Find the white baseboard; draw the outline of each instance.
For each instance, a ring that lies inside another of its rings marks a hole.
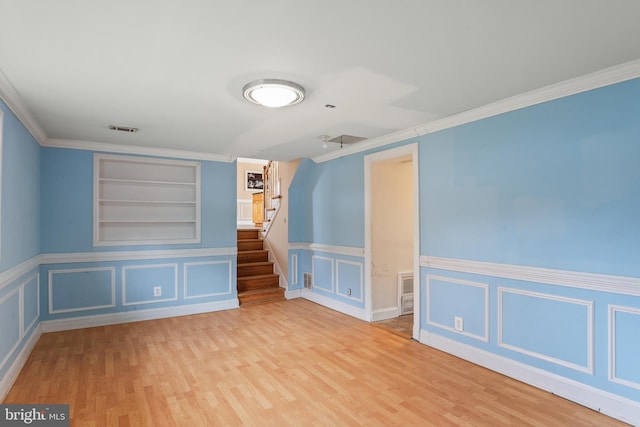
[[[337,311],[362,320],[368,321],[365,310],[333,299],[310,291],[303,288],[301,296],[306,299]]]
[[[294,290],[286,290],[285,293],[285,298],[288,300],[302,297],[302,291],[301,289],[298,289]]]
[[[609,416],[634,425],[640,426],[640,403],[578,382],[492,353],[422,330],[420,330],[420,342],[427,345],[528,384],[552,393]]]
[[[42,330],[40,325],[37,325],[21,350],[13,362],[9,367],[5,374],[0,380],[0,402],[3,402],[10,390],[39,339],[42,334]]]
[[[378,321],[390,319],[395,318],[400,316],[400,311],[399,307],[388,307],[390,308],[381,309],[373,311],[372,316],[372,321]]]
[[[55,320],[50,320],[41,322],[43,332],[52,332],[86,328],[147,320],[198,314],[231,309],[239,308],[238,298],[228,300],[211,302],[207,303],[191,304],[173,307],[139,310],[91,316],[87,316]]]

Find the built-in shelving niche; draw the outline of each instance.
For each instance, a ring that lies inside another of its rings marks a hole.
[[[200,163],[188,161],[155,159],[127,156],[117,156],[97,154],[94,157],[94,246],[175,244],[200,242]]]

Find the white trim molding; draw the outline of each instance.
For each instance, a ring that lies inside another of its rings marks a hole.
[[[360,257],[364,257],[364,248],[356,247],[352,247],[332,245],[315,243],[296,242],[294,243],[289,243],[288,250],[307,250],[317,252],[331,253],[331,254],[347,256]]]
[[[138,260],[161,259],[188,258],[230,256],[237,256],[237,247],[230,247],[228,248],[209,248],[187,249],[161,250],[121,251],[102,251],[78,253],[54,253],[41,255],[41,264],[48,264],[98,262],[127,261]]]
[[[425,267],[476,274],[532,282],[605,292],[636,296],[640,296],[640,278],[608,275],[533,267],[485,262],[425,256],[420,257],[420,266]]]
[[[191,262],[184,263],[183,267],[184,271],[184,276],[183,283],[184,281],[183,298],[184,300],[197,299],[201,298],[218,296],[225,295],[232,295],[232,262],[229,260],[222,261],[213,261]],[[228,264],[228,288],[226,292],[222,292],[202,294],[188,296],[188,273],[189,267],[199,265],[211,265],[224,264]]]
[[[1,69],[0,71],[0,97],[38,143],[42,145],[46,142],[47,136],[29,109],[19,96],[10,82]]]
[[[292,277],[291,278],[290,284],[293,286],[298,286],[299,284],[298,271],[298,255],[296,254],[291,254],[291,261],[290,261]]]
[[[374,322],[385,320],[398,317],[401,314],[400,307],[390,307],[386,308],[378,309],[372,311],[372,317],[371,321]]]
[[[634,425],[640,425],[640,403],[552,373],[492,353],[466,344],[431,333],[425,330],[420,330],[420,339],[421,343],[440,350],[525,383],[557,395],[609,416]]]
[[[60,314],[72,312],[85,311],[107,308],[114,308],[116,305],[116,300],[115,293],[116,295],[115,276],[115,267],[99,267],[95,268],[66,269],[58,270],[49,270],[48,275],[48,300],[49,314]],[[109,271],[111,274],[111,304],[107,304],[98,306],[88,306],[69,309],[55,310],[53,308],[53,275],[56,274],[72,273],[91,272],[95,272],[98,271]]]
[[[307,289],[301,289],[301,296],[303,298],[321,305],[325,307],[362,320],[367,321],[364,310],[362,309],[334,299],[332,298],[315,293]]]
[[[562,297],[554,295],[508,288],[504,287],[498,287],[498,317],[497,321],[498,337],[497,345],[502,348],[532,357],[561,366],[589,374],[594,376],[594,359],[595,355],[594,340],[594,313],[593,308],[594,302],[572,298]],[[585,366],[537,352],[503,342],[503,294],[508,293],[560,302],[568,304],[580,305],[585,307],[587,311],[587,323],[586,327],[587,345],[587,365]]]
[[[640,316],[640,309],[638,308],[627,307],[615,305],[609,305],[608,315],[609,319],[609,361],[608,365],[609,381],[629,387],[640,390],[640,382],[629,381],[618,377],[616,373],[616,316],[616,312],[622,312]]]
[[[313,289],[318,289],[323,291],[328,292],[333,294],[335,288],[334,281],[335,273],[334,260],[335,259],[321,256],[313,255],[311,260]],[[331,268],[331,288],[329,289],[316,285],[315,274],[315,261],[316,259],[325,261],[329,261]]]
[[[42,334],[40,324],[33,330],[33,331],[14,360],[9,367],[2,378],[0,378],[0,402],[4,401],[5,398],[11,389],[14,383],[36,345]]]
[[[239,303],[236,297],[228,300],[210,302],[198,304],[189,304],[163,308],[143,309],[99,315],[86,316],[44,321],[41,322],[43,332],[53,332],[80,329],[92,327],[112,325],[140,321],[157,319],[212,312],[239,308]]]
[[[273,272],[278,275],[279,279],[279,286],[286,289],[288,288],[288,282],[287,278],[288,272],[284,272],[280,266],[277,259],[275,255],[275,251],[273,250],[270,242],[267,238],[268,233],[271,228],[270,226],[263,239],[264,249],[268,250],[268,260],[273,263]]]
[[[35,278],[36,294],[36,313],[34,319],[26,326],[22,323],[22,336],[32,329],[35,324],[39,321],[40,317],[40,273],[36,273],[21,283],[22,303],[22,318],[24,323],[25,309],[24,290],[27,285]]]
[[[412,189],[413,211],[407,213],[407,220],[412,222],[413,233],[412,256],[412,269],[414,278],[420,277],[420,238],[420,193],[419,188],[420,184],[419,175],[419,143],[411,143],[399,147],[393,148],[370,154],[364,156],[364,236],[365,240],[364,255],[364,279],[365,313],[370,321],[374,319],[373,306],[373,274],[372,270],[373,260],[373,245],[372,241],[373,229],[371,216],[372,212],[372,190],[371,186],[372,176],[372,165],[378,162],[411,155],[412,167]],[[420,322],[422,315],[422,303],[420,281],[414,280],[413,298],[414,320],[412,337],[417,340],[419,336]]]
[[[41,256],[35,256],[11,268],[0,273],[0,290],[1,290],[32,270],[40,266]]]
[[[452,327],[436,322],[431,319],[431,309],[430,311],[428,302],[425,307],[427,324],[451,332],[466,336],[484,342],[489,342],[489,314],[490,310],[489,303],[489,285],[484,283],[470,281],[427,274],[426,277],[426,298],[429,302],[431,298],[431,280],[437,280],[442,282],[446,282],[459,285],[470,286],[479,288],[484,291],[484,303],[483,307],[484,311],[484,334],[482,335],[473,334],[466,331],[457,331]]]
[[[181,159],[211,161],[230,163],[236,161],[232,156],[172,149],[148,147],[131,145],[124,145],[80,140],[58,139],[53,139],[49,138],[40,144],[46,147],[63,148],[120,154],[141,155],[145,156],[162,157],[174,159]]]
[[[285,298],[288,300],[292,299],[301,298],[302,296],[302,290],[300,289],[296,289],[292,290],[286,290],[285,293]]]
[[[317,164],[352,154],[370,150],[393,143],[402,141],[494,116],[560,98],[569,96],[610,85],[640,77],[640,59],[639,59],[579,77],[554,84],[508,98],[470,110],[436,120],[411,128],[367,140],[339,150],[317,156],[311,159]]]
[[[5,356],[0,362],[0,370],[1,370],[14,353],[19,346],[22,341],[23,337],[23,331],[22,320],[23,316],[22,293],[22,287],[18,286],[16,288],[0,298],[0,306],[5,303],[9,300],[16,294],[18,295],[18,314],[19,318],[17,320],[17,339]],[[7,330],[6,325],[3,325],[3,329]]]

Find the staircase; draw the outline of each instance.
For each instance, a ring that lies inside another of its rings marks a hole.
[[[273,262],[268,260],[269,252],[263,248],[263,242],[258,233],[259,229],[237,229],[237,284],[238,298],[241,306],[245,306],[280,301],[285,301],[284,289],[279,286],[279,276],[273,272]]]

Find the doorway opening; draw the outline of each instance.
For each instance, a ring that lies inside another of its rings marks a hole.
[[[365,285],[367,298],[365,305],[366,316],[374,325],[395,332],[399,335],[418,339],[420,327],[419,260],[418,165],[417,143],[365,156]]]

